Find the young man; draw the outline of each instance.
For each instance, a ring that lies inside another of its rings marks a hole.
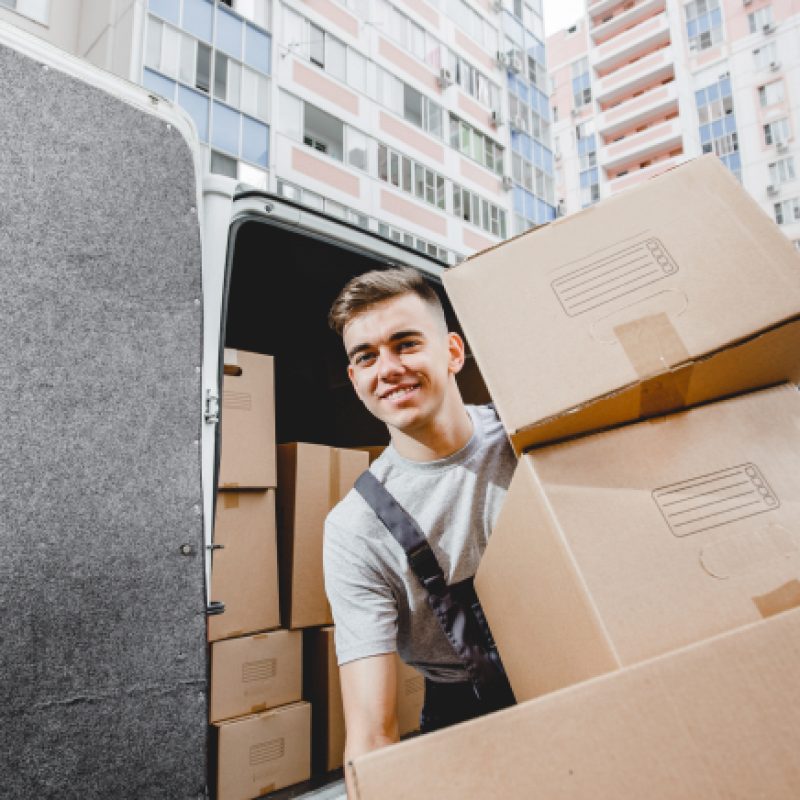
[[[438,295],[412,268],[368,272],[348,282],[331,308],[330,324],[343,338],[348,358],[348,374],[358,397],[372,414],[387,425],[392,443],[369,469],[418,524],[450,586],[474,575],[511,478],[516,459],[492,407],[465,406],[454,378],[464,365],[465,349],[460,335],[448,331]],[[346,724],[345,761],[397,740],[394,652],[425,675],[426,693],[421,728],[431,730],[493,710],[477,699],[466,672],[427,601],[426,591],[411,569],[405,552],[358,491],[352,490],[326,519],[324,547],[325,583],[334,618]]]

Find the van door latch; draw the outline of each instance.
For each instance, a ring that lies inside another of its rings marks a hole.
[[[209,389],[206,391],[205,402],[204,420],[208,424],[217,424],[219,421],[219,397],[218,392],[214,389]]]

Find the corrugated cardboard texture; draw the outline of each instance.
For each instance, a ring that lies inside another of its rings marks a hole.
[[[477,574],[476,587],[518,699],[528,699],[619,666],[628,665],[742,625],[791,606],[800,596],[791,589],[800,573],[800,396],[794,387],[782,386],[534,451],[521,460]]]
[[[275,489],[237,492],[226,491],[218,493],[214,541],[223,547],[213,551],[211,578],[211,599],[225,603],[225,613],[208,617],[208,636],[211,641],[279,627],[279,604],[276,530]]]
[[[689,798],[769,798],[787,800],[800,796],[800,681],[800,611],[796,611],[486,717],[356,759],[354,773],[358,800],[404,800],[415,797],[457,800],[480,797],[615,800],[646,797],[650,800],[685,800]]]
[[[322,559],[322,546],[325,516],[347,494],[360,474],[369,466],[368,452],[302,443],[292,443],[278,446],[279,553],[280,557],[281,617],[283,627],[298,628],[331,624],[333,620],[324,590]]]
[[[304,698],[311,702],[313,722],[312,735],[312,764],[315,772],[324,772],[342,767],[345,742],[345,725],[338,665],[336,658],[333,626],[304,631]],[[399,656],[395,656],[397,683],[397,698],[398,732],[401,737],[419,730],[420,714],[424,700],[424,678],[417,670],[405,664]]]
[[[779,335],[791,337],[792,347],[778,346],[767,360],[752,348],[744,349],[722,370],[707,355],[800,315],[800,259],[784,235],[715,156],[707,156],[688,163],[584,211],[480,253],[444,274],[443,281],[500,415],[518,451],[536,444],[782,381],[800,378],[800,325]]]
[[[250,800],[307,779],[310,775],[310,750],[311,708],[309,704],[301,702],[262,713],[217,724],[217,800]]]
[[[221,450],[219,480],[219,488],[268,488],[276,486],[274,373],[272,357],[240,350],[226,349],[221,408]]]
[[[263,711],[300,700],[302,696],[302,634],[298,631],[280,630],[212,643],[211,660],[210,721],[213,722]]]
[[[0,750],[3,754],[2,795],[11,799],[68,795],[84,798],[203,797],[205,778],[206,673],[200,461],[202,325],[201,255],[193,155],[177,130],[106,94],[0,47],[0,259],[0,408],[4,422],[0,445],[0,598],[4,612],[0,651]]]

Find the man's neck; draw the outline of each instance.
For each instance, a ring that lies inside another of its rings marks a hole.
[[[401,456],[411,461],[424,462],[436,460],[449,456],[461,449],[469,442],[473,432],[473,421],[460,396],[451,404],[452,408],[443,409],[439,415],[422,429],[406,432],[395,429],[390,429],[392,444]]]

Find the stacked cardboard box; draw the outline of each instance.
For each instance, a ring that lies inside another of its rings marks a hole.
[[[208,618],[211,668],[210,711],[214,744],[217,795],[220,800],[247,800],[309,778],[311,709],[302,699],[302,637],[299,631],[275,630],[280,624],[276,522],[276,494],[277,478],[275,432],[273,363],[270,356],[226,349],[222,409],[222,442],[211,580],[211,598],[225,603],[225,613]]]
[[[707,156],[592,208],[477,255],[445,275],[445,284],[513,445],[522,457],[475,582],[518,700],[524,705],[439,735],[438,743],[459,753],[459,771],[420,746],[373,755],[355,763],[360,797],[411,796],[417,781],[442,777],[457,788],[492,779],[494,793],[529,797],[528,786],[547,796],[796,796],[800,775],[788,755],[800,746],[800,697],[786,677],[800,665],[800,650],[786,641],[800,632],[796,611],[772,622],[758,621],[800,605],[800,398],[794,385],[762,388],[800,378],[800,263],[789,242],[716,159]],[[491,773],[463,768],[478,759],[487,741],[499,742],[498,761]],[[369,776],[383,769],[382,791],[375,792]],[[571,740],[562,757],[556,744]]]

